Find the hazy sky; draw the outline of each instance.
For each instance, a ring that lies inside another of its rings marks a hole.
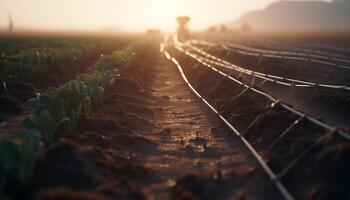
[[[38,29],[58,29],[63,30],[68,29],[81,30],[92,30],[111,27],[119,27],[124,30],[129,31],[142,31],[148,28],[159,28],[163,30],[173,30],[176,26],[175,17],[179,15],[188,15],[192,16],[191,29],[202,29],[214,24],[231,21],[248,11],[258,9],[262,9],[275,0],[0,0],[0,27],[7,27],[8,23],[8,14],[11,13],[14,21],[15,27],[22,27]]]

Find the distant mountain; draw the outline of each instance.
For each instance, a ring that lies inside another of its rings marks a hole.
[[[316,31],[320,30],[327,31],[350,31],[350,0],[336,0],[332,2],[316,1],[282,1],[272,4],[263,10],[246,13],[233,23],[228,25],[231,28],[249,27],[254,30],[269,31]]]

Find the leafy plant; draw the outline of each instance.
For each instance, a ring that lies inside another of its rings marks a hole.
[[[48,144],[52,144],[53,143],[55,138],[55,134],[59,129],[59,128],[64,126],[69,127],[70,121],[69,119],[65,117],[58,121],[55,121],[55,120],[47,110],[45,110],[41,112],[39,116],[33,115],[30,116],[25,119],[22,123],[22,124],[26,129],[39,131],[42,135],[42,139]]]
[[[36,161],[42,149],[42,141],[47,145],[53,144],[59,130],[69,131],[77,127],[79,120],[82,115],[87,115],[90,111],[92,103],[102,104],[103,102],[105,87],[114,83],[119,72],[126,68],[134,57],[133,48],[125,52],[119,52],[107,57],[103,57],[93,73],[80,75],[78,79],[69,81],[60,88],[53,88],[48,90],[43,94],[38,94],[36,98],[29,99],[27,103],[34,111],[33,115],[28,116],[22,123],[23,127],[27,129],[22,135],[14,140],[5,140],[0,143],[0,191],[10,182],[9,181],[18,183],[21,185],[27,185],[31,178]],[[8,68],[8,71],[0,71],[0,81],[5,81],[9,79],[8,74],[12,74],[19,73],[13,76],[16,79],[26,74],[22,72],[30,74],[34,70],[25,72],[28,68],[23,63],[19,65],[22,69],[18,72],[10,72],[13,68]],[[37,59],[37,67],[41,69],[37,73],[42,70],[45,70],[42,65],[49,55],[43,54],[38,54],[35,56],[44,56],[44,59],[34,57],[33,60]]]
[[[6,140],[1,142],[0,145],[0,189],[3,189],[7,181],[11,180],[23,186],[28,184],[30,181],[32,176],[32,172],[35,166],[36,161],[42,150],[42,146],[40,142],[40,132],[33,130],[27,130],[19,137],[15,141]]]
[[[101,57],[100,61],[97,63],[96,68],[100,71],[108,71],[123,70],[128,67],[128,65],[132,62],[130,62],[134,57],[135,56],[133,47],[126,51],[118,51],[109,56],[107,56]]]

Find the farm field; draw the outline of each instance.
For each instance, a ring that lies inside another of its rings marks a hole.
[[[0,98],[0,122],[6,120],[10,117],[25,111],[24,105],[27,100],[34,97],[39,93],[44,91],[50,87],[56,87],[61,85],[71,79],[75,78],[78,74],[88,72],[91,68],[102,56],[110,54],[116,50],[125,48],[138,36],[103,37],[97,36],[93,37],[65,36],[38,36],[34,35],[16,36],[3,35],[0,39],[0,48],[1,54],[0,63],[1,67],[0,72],[1,91]]]
[[[232,32],[194,34],[185,41],[175,34],[165,36],[156,34],[107,37],[52,37],[0,38],[0,76],[1,80],[0,109],[0,199],[216,199],[348,199],[350,146],[350,35],[306,35],[244,34]]]

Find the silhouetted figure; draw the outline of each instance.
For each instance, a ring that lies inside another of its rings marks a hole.
[[[179,25],[177,32],[178,34],[179,40],[182,41],[187,40],[189,36],[189,32],[187,28],[187,25],[190,20],[190,17],[186,16],[179,16],[181,17],[177,17],[177,21]]]
[[[8,17],[9,24],[8,26],[8,30],[11,34],[13,31],[14,27],[12,17],[10,14]]]

